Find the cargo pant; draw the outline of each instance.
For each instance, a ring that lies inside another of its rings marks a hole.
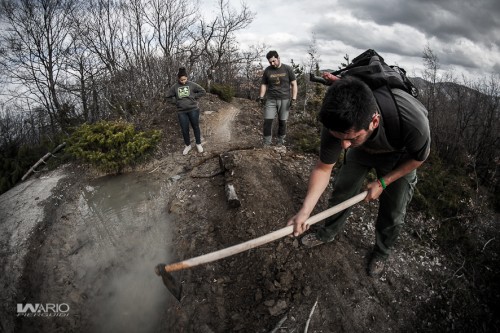
[[[373,255],[387,259],[403,225],[407,207],[412,198],[417,181],[416,169],[387,186],[379,198],[379,209],[375,226],[376,232],[375,236],[376,240]],[[370,154],[358,148],[348,149],[345,163],[341,168],[334,181],[333,190],[329,203],[333,206],[358,194],[369,171],[374,168],[378,178],[383,177],[397,166],[402,157],[402,153]],[[317,238],[325,242],[332,241],[337,234],[342,230],[350,213],[351,209],[347,209],[334,215],[325,221],[324,225],[316,231]]]
[[[272,142],[272,129],[274,118],[278,115],[278,144],[283,144],[286,134],[286,126],[287,120],[289,116],[290,110],[290,99],[284,99],[280,100],[272,99],[267,99],[264,110],[263,140],[264,145],[270,145]]]

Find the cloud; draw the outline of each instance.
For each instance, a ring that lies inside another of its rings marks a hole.
[[[424,35],[411,27],[399,24],[392,26],[384,26],[378,25],[372,22],[361,21],[354,18],[344,17],[344,20],[326,20],[314,26],[313,30],[320,42],[326,40],[337,40],[359,49],[373,48],[384,52],[388,52],[410,56],[416,56],[420,54],[426,44],[426,39]]]
[[[500,36],[499,32],[500,22],[499,16],[493,13],[500,13],[500,2],[496,0],[488,0],[470,1],[466,0],[420,1],[391,0],[380,2],[361,0],[350,0],[348,5],[352,14],[365,20],[370,20],[380,25],[391,25],[397,23],[413,26],[429,37],[433,36],[444,42],[453,42],[455,38],[461,37],[485,45],[494,44],[500,47]]]
[[[425,47],[429,46],[438,57],[443,70],[456,69],[466,72],[482,74],[499,73],[500,61],[500,0],[422,0],[418,1],[396,0],[377,1],[369,0],[327,0],[321,1],[276,0],[272,4],[262,0],[254,0],[249,4],[257,14],[257,18],[250,28],[262,42],[278,50],[284,59],[307,60],[308,56],[307,51],[314,34],[322,66],[331,67],[341,63],[346,53],[353,57],[371,47],[383,54],[385,58],[406,68],[422,68],[422,54]]]

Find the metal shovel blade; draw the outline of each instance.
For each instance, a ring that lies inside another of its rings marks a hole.
[[[172,275],[165,270],[165,268],[166,264],[158,264],[155,268],[155,273],[159,276],[161,276],[164,284],[167,288],[178,301],[180,301],[182,292],[182,285],[178,283],[177,282]]]

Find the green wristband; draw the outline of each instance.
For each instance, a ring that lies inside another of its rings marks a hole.
[[[387,186],[386,185],[385,181],[382,177],[378,179],[380,180],[379,181],[383,189],[385,190]]]

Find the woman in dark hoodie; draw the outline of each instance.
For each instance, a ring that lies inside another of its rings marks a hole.
[[[199,153],[203,153],[203,148],[201,144],[201,138],[199,122],[200,110],[198,104],[197,99],[205,95],[206,93],[205,89],[199,85],[191,81],[188,81],[188,77],[185,67],[180,67],[178,73],[178,82],[171,87],[167,93],[166,98],[172,98],[176,105],[178,118],[182,131],[185,147],[182,154],[185,155],[191,150],[190,131],[189,125],[191,124],[195,137],[196,148]]]

